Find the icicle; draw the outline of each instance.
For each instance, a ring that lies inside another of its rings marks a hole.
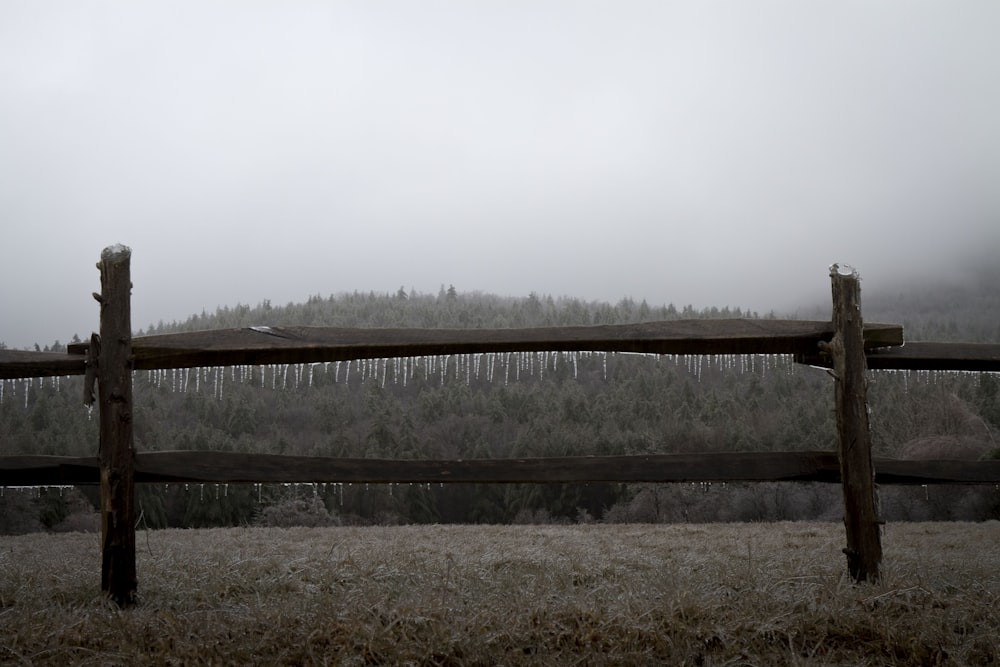
[[[352,360],[347,360],[345,375],[345,384],[349,383],[349,377],[351,368]]]
[[[386,381],[387,370],[389,363],[389,359],[382,359],[382,370],[381,387],[384,388]]]
[[[603,357],[603,375],[605,382],[607,379],[607,356],[608,358],[607,352],[604,352]]]
[[[31,378],[25,378],[24,381],[24,406],[26,410],[28,406],[29,390],[31,383]]]

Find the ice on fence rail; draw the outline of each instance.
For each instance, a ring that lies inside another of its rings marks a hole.
[[[831,276],[837,275],[846,277],[851,276],[857,279],[860,278],[857,270],[852,265],[835,263],[828,268]]]
[[[473,382],[499,383],[502,379],[504,386],[530,377],[542,381],[549,381],[551,374],[578,379],[581,369],[599,370],[604,381],[614,372],[613,359],[643,357],[654,363],[666,363],[702,381],[706,372],[757,373],[764,377],[773,372],[796,373],[797,366],[789,355],[660,355],[652,353],[619,353],[576,351],[533,351],[529,352],[498,352],[391,358],[380,358],[294,364],[244,365],[134,371],[133,380],[176,393],[209,393],[220,401],[227,393],[227,381],[235,385],[254,384],[277,391],[316,387],[331,381],[335,384],[377,382],[383,389],[390,383],[407,387],[412,381],[433,379],[440,385],[453,381],[472,386]],[[0,405],[11,398],[20,398],[21,407],[28,408],[37,394],[46,388],[45,378],[0,379]],[[932,383],[940,377],[969,373],[958,371],[910,371],[905,377],[907,382]],[[52,389],[60,391],[62,378],[54,377],[49,380]]]
[[[6,492],[10,490],[22,493],[26,491],[32,491],[35,498],[40,497],[43,490],[48,491],[54,489],[58,490],[61,497],[65,489],[71,489],[76,487],[69,485],[52,485],[30,486],[8,485],[6,486],[0,486],[0,498],[5,497]]]
[[[131,256],[131,248],[122,244],[116,243],[103,249],[101,256],[102,261],[107,261],[116,259],[123,256]]]

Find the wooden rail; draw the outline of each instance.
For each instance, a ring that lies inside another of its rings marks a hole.
[[[1000,372],[1000,344],[923,342],[913,342],[897,347],[888,347],[866,350],[867,368],[875,370],[944,370],[961,371]],[[813,352],[809,354],[796,354],[796,362],[825,367],[832,367],[828,356]]]
[[[723,453],[500,459],[442,460],[354,459],[204,451],[136,452],[135,475],[136,483],[575,483],[598,482],[718,482],[805,481],[837,483],[841,480],[837,453],[832,451]],[[1000,460],[976,461],[916,461],[874,459],[876,483],[912,485],[943,484],[1000,484]],[[100,483],[98,457],[10,456],[0,458],[0,486],[88,485]]]
[[[467,329],[287,327],[255,327],[145,336],[132,339],[133,370],[323,362],[371,358],[409,357],[498,352],[563,351],[599,351],[689,355],[756,354],[805,354],[815,351],[819,342],[831,339],[834,333],[831,322],[780,320],[721,319],[717,320],[682,320],[615,325],[547,327],[512,329]],[[87,342],[68,345],[68,354],[0,350],[0,378],[10,378],[84,374]],[[871,348],[903,344],[902,326],[892,324],[870,324],[865,327],[865,346]]]
[[[515,351],[573,350],[639,352],[667,354],[793,354],[797,363],[832,368],[831,359],[818,351],[817,342],[832,339],[831,322],[767,320],[682,320],[625,325],[463,330],[437,329],[352,329],[313,327],[269,327],[274,335],[263,333],[264,327],[148,336],[133,338],[134,370],[284,363],[308,363],[364,358]],[[940,370],[1000,372],[1000,344],[916,342],[904,343],[900,325],[865,323],[864,328],[867,368],[874,370]],[[78,375],[85,374],[87,343],[70,344],[67,354],[0,349],[0,379]],[[703,337],[696,340],[682,338],[688,332],[699,332]],[[212,347],[200,350],[203,341]]]

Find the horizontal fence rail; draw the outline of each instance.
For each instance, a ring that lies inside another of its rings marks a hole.
[[[897,347],[888,347],[866,350],[866,363],[868,368],[874,370],[940,370],[963,371],[996,372],[1000,371],[1000,344],[973,343],[913,342]],[[796,362],[823,367],[831,367],[829,357],[816,353],[796,355]]]
[[[809,354],[834,335],[832,322],[785,320],[722,319],[718,320],[679,320],[631,324],[505,329],[340,328],[324,327],[255,327],[145,336],[132,339],[133,370],[287,363],[313,363],[359,359],[409,357],[498,352],[565,351],[596,351],[686,355]],[[67,354],[0,350],[0,379],[85,374],[87,342],[69,345]],[[902,326],[893,324],[865,324],[865,346],[870,349],[903,344]]]
[[[133,370],[285,363],[313,363],[354,359],[528,351],[598,351],[690,355],[736,354],[793,354],[797,363],[830,368],[831,358],[817,351],[819,343],[831,340],[832,323],[788,320],[681,320],[625,325],[460,330],[442,329],[356,329],[313,327],[259,327],[138,337],[133,339]],[[864,324],[867,368],[874,370],[942,370],[1000,372],[1000,344],[924,342],[903,343],[902,327],[890,324]],[[0,379],[78,375],[86,373],[86,343],[70,344],[68,354],[0,349]]]
[[[837,453],[832,451],[722,453],[457,460],[402,460],[314,457],[205,451],[136,452],[135,459],[135,480],[139,483],[575,483],[598,482],[841,482]],[[1000,483],[1000,460],[972,461],[946,460],[903,460],[876,458],[874,462],[876,483],[910,485]],[[80,485],[100,483],[98,457],[12,456],[0,458],[0,485]]]

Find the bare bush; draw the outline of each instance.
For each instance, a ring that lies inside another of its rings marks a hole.
[[[31,491],[26,491],[22,489],[5,489],[0,499],[0,535],[18,535],[41,531],[44,527],[39,519],[37,505]]]
[[[100,515],[82,492],[74,487],[65,490],[63,494],[66,516],[51,528],[53,532],[97,532],[100,528]]]
[[[270,527],[325,527],[339,525],[339,519],[329,511],[317,495],[305,497],[290,497],[284,498],[262,509],[258,514],[255,521],[259,525]]]

